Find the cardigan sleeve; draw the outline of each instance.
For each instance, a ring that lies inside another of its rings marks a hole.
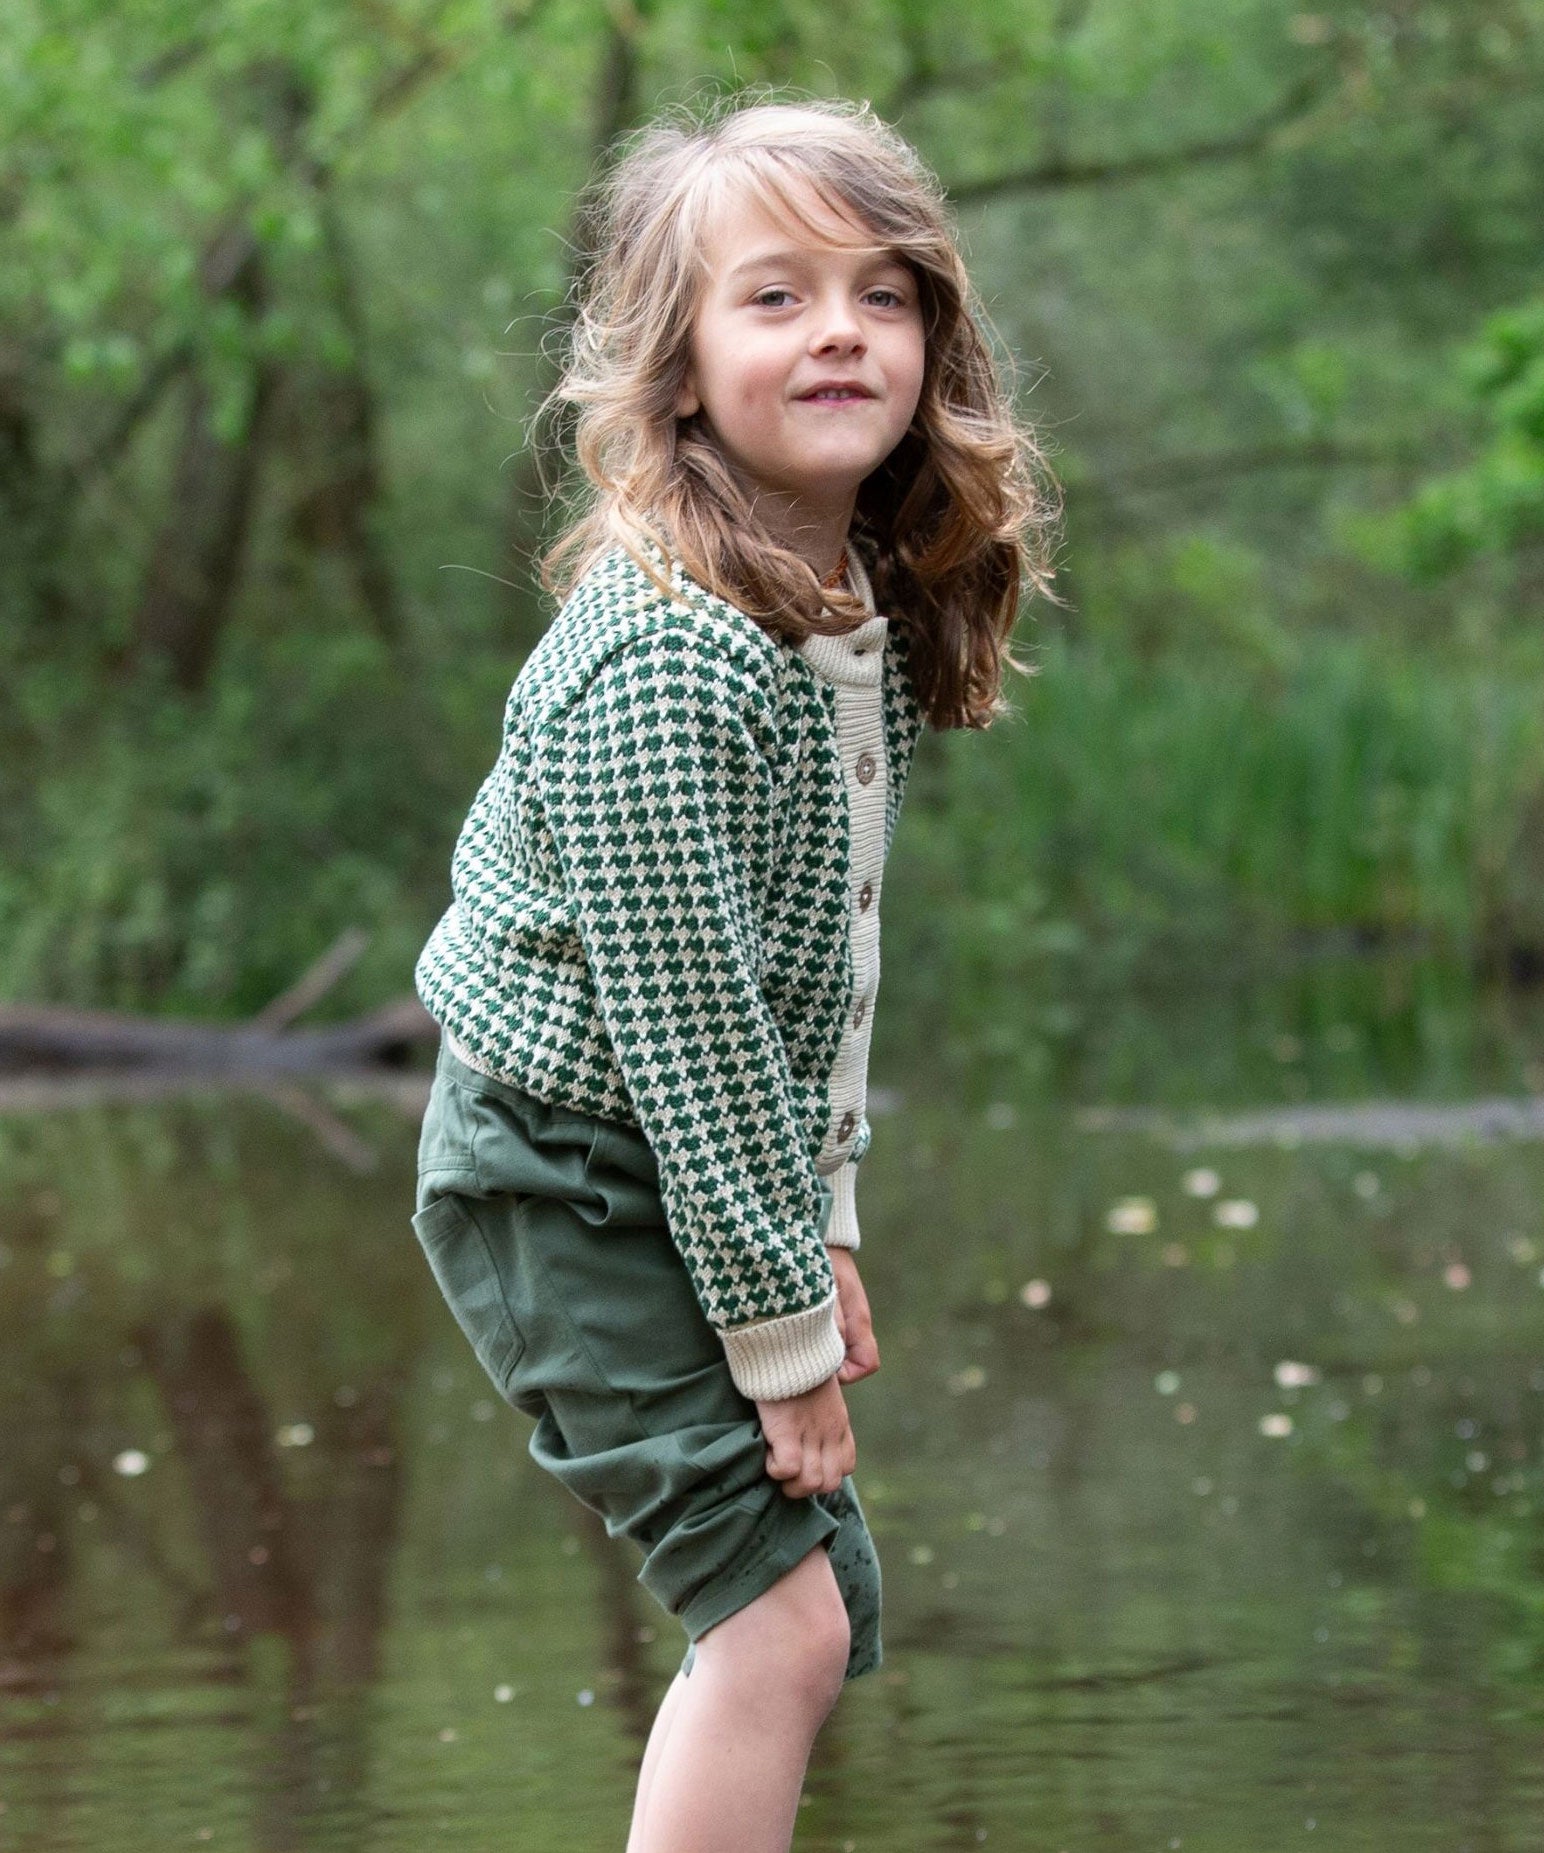
[[[770,880],[776,831],[775,776],[758,734],[772,725],[771,700],[728,654],[691,635],[663,627],[615,651],[535,733],[532,768],[602,1017],[640,1125],[657,1158],[667,1222],[706,1317],[721,1338],[736,1388],[751,1399],[777,1399],[812,1389],[834,1373],[846,1354],[836,1314],[835,1276],[821,1236],[826,1201],[793,1096],[787,1050],[758,980],[758,884]]]

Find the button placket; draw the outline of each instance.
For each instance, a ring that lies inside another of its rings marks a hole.
[[[817,1164],[824,1173],[849,1162],[849,1151],[863,1115],[863,1061],[878,978],[877,903],[883,864],[882,837],[888,783],[881,710],[882,664],[887,634],[886,621],[876,615],[866,629],[841,640],[812,637],[800,647],[826,685],[821,689],[841,743],[846,776],[849,827],[856,863],[848,890],[855,981],[836,1063],[832,1073],[833,1110],[840,1113]]]

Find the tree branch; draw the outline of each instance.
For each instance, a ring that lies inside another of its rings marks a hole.
[[[1322,70],[1306,76],[1252,124],[1227,135],[1121,157],[1088,161],[1054,158],[1015,171],[964,181],[947,188],[956,207],[1010,195],[1125,182],[1197,165],[1233,159],[1263,150],[1283,127],[1310,114],[1336,86]]]
[[[1420,440],[1352,442],[1327,439],[1300,444],[1269,444],[1164,459],[1132,470],[1103,474],[1079,484],[1075,477],[1067,481],[1069,499],[1115,500],[1118,496],[1187,489],[1213,480],[1299,469],[1328,469],[1346,467],[1425,470],[1432,463],[1430,445]]]

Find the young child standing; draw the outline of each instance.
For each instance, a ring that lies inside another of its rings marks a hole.
[[[453,856],[453,901],[419,958],[417,986],[445,1032],[420,1146],[416,1232],[444,1295],[502,1396],[535,1420],[530,1455],[645,1553],[638,1580],[683,1625],[690,1644],[645,1748],[628,1853],[785,1853],[812,1744],[843,1684],[881,1664],[879,1563],[851,1477],[857,1457],[842,1390],[880,1367],[860,1269],[854,1182],[872,1135],[865,1111],[883,870],[921,727],[986,726],[999,713],[1010,632],[1026,585],[1049,596],[1051,513],[1034,440],[1015,423],[936,182],[901,139],[860,105],[756,103],[652,125],[633,139],[603,186],[558,404],[577,409],[574,439],[591,498],[545,564],[562,607],[514,681],[498,759],[473,803]]]

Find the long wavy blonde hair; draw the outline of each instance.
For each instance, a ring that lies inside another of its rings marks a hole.
[[[542,560],[543,584],[564,595],[599,554],[621,544],[657,582],[661,555],[773,633],[796,644],[811,632],[846,631],[866,615],[855,598],[823,590],[812,567],[762,526],[699,414],[681,419],[676,410],[705,278],[705,233],[726,187],[744,187],[767,211],[828,243],[829,226],[815,233],[800,205],[803,188],[905,264],[917,279],[927,340],[919,408],[898,447],[860,486],[851,536],[867,561],[878,607],[909,634],[912,681],[933,728],[986,727],[1003,711],[1003,668],[1036,673],[1010,653],[1009,638],[1027,590],[1062,603],[1051,590],[1053,533],[1061,511],[1043,451],[1014,413],[1010,383],[996,361],[940,184],[906,142],[862,103],[738,101],[698,113],[671,111],[628,138],[587,202],[581,239],[590,256],[577,278],[565,365],[542,413],[568,420],[584,484],[566,529]]]

